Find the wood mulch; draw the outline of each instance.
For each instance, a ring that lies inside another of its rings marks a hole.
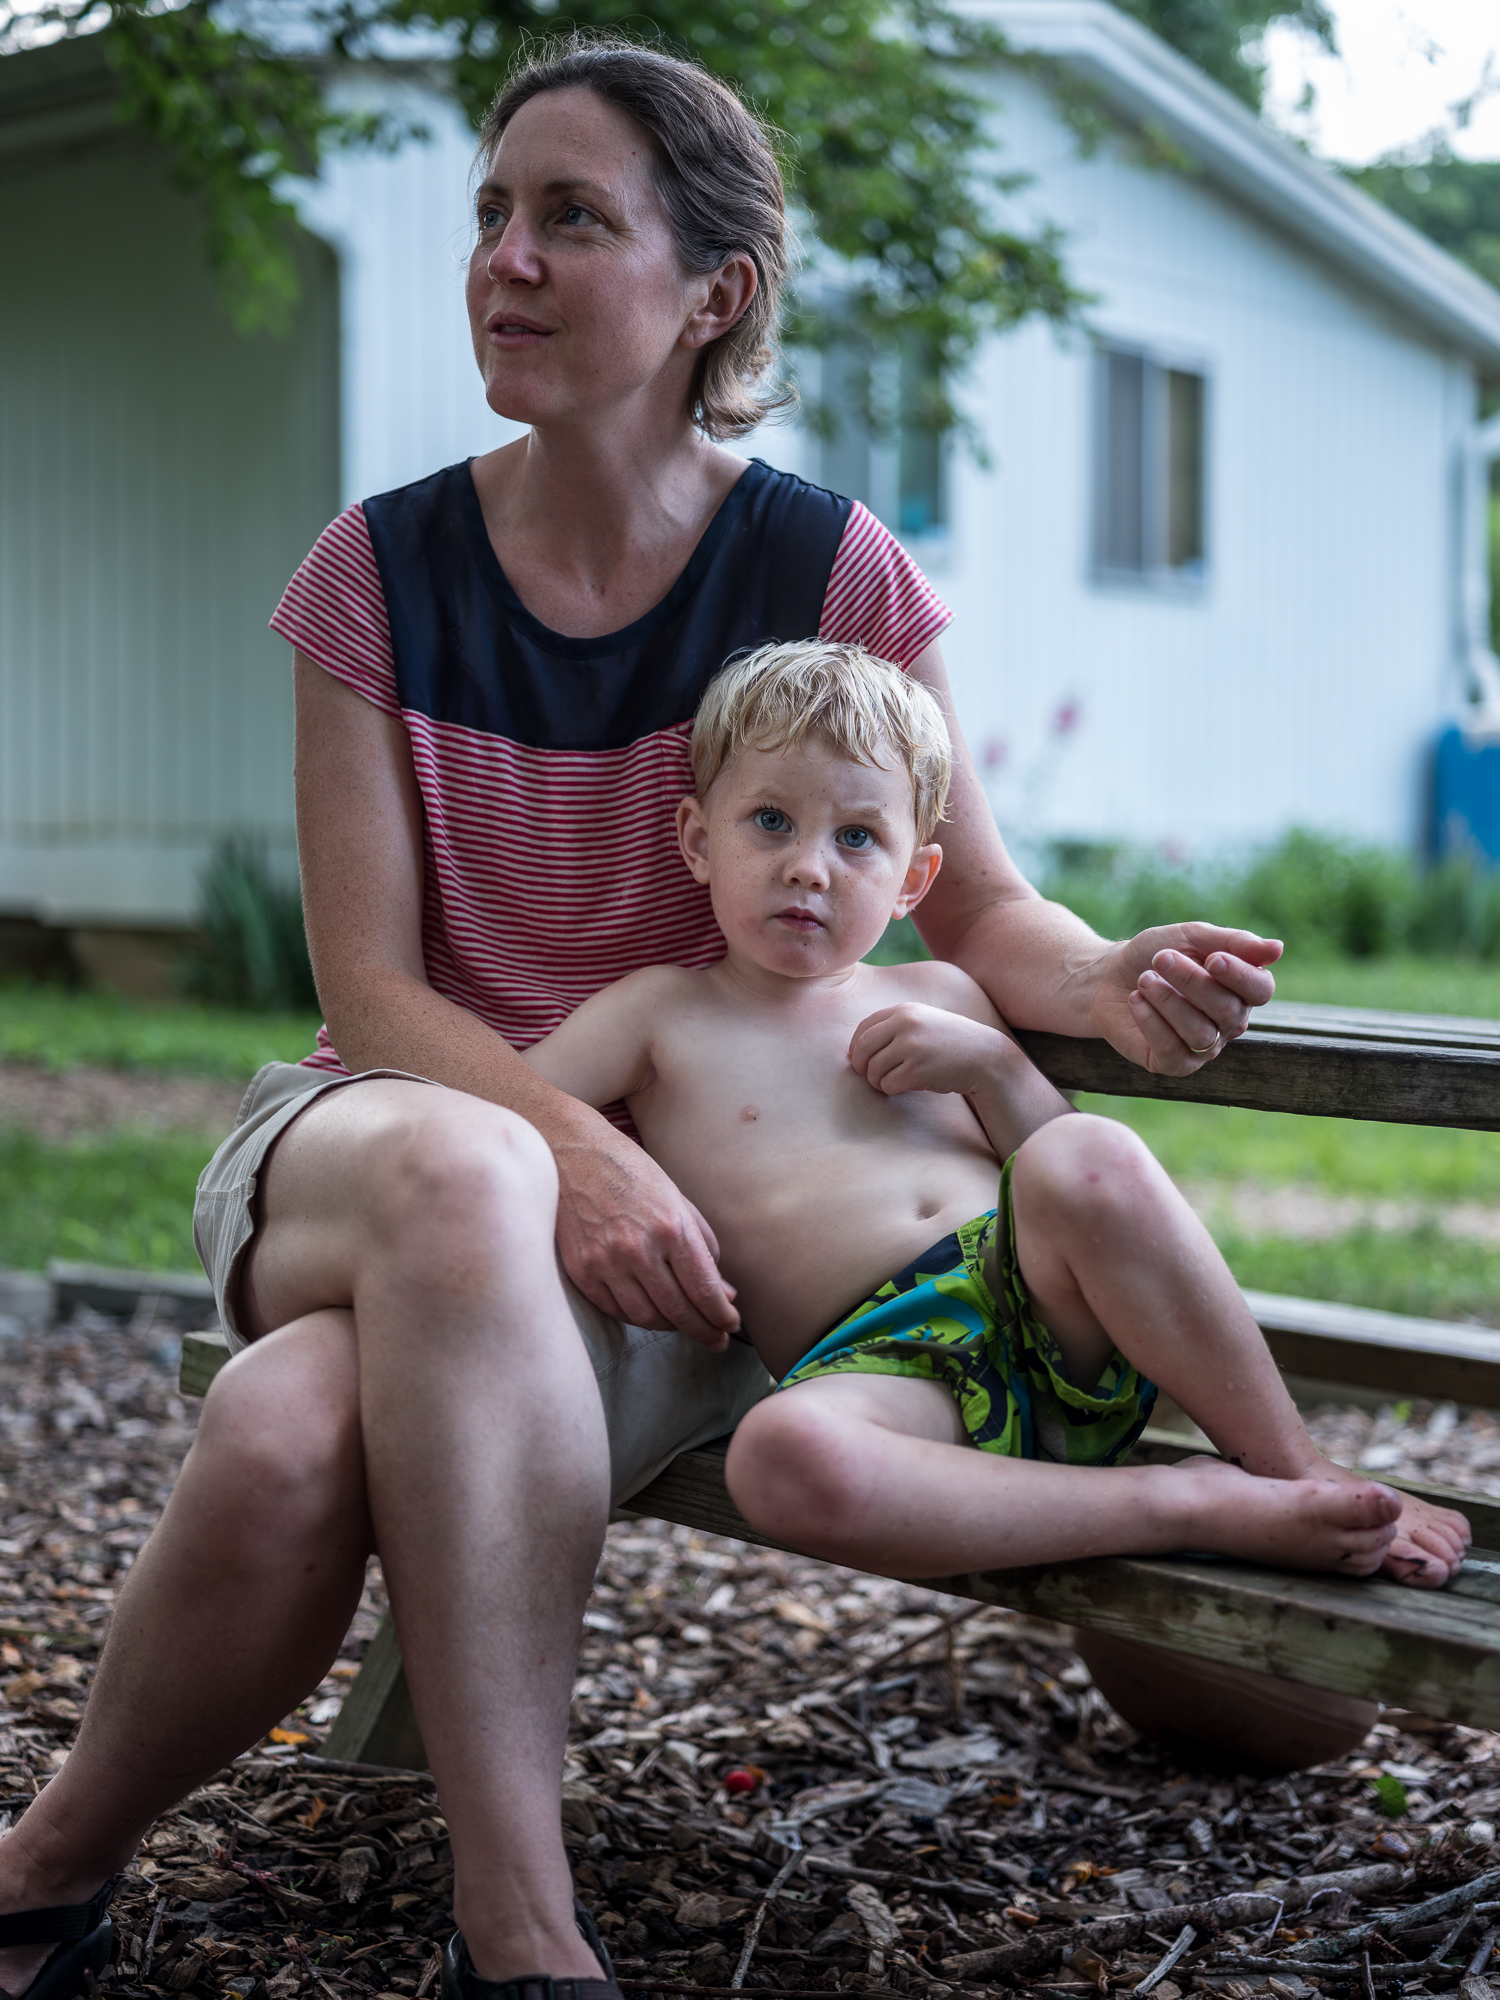
[[[245,1086],[211,1079],[80,1066],[56,1072],[22,1061],[0,1060],[0,1125],[18,1126],[54,1143],[124,1129],[146,1132],[185,1131],[216,1139],[231,1129]]]
[[[1424,1994],[1465,1986],[1460,2000],[1493,2000],[1481,1972],[1499,1908],[1500,1737],[1390,1713],[1356,1754],[1289,1779],[1215,1769],[1188,1750],[1142,1743],[1107,1707],[1057,1627],[652,1522],[612,1528],[586,1625],[565,1783],[564,1827],[580,1892],[595,1911],[631,1994],[725,1993],[754,1930],[744,1988],[765,1996],[851,1990],[934,1996],[1016,1985],[1062,1997],[1133,1990],[1191,1918],[1192,1944],[1154,1994],[1223,1991],[1233,2000]],[[238,1761],[159,1824],[142,1848],[117,1905],[122,1944],[105,1992],[282,2000],[302,1995],[432,1994],[452,1875],[444,1821],[426,1775],[362,1774],[319,1766],[315,1754],[380,1614],[379,1578],[372,1581],[339,1665],[279,1733]],[[42,1338],[0,1342],[0,1806],[16,1814],[65,1757],[120,1578],[148,1533],[192,1434],[193,1412],[174,1395],[175,1333],[168,1321],[127,1327],[85,1312]],[[1334,1872],[1347,1883],[1298,1912],[1298,1894],[1243,1899],[1260,1882]],[[1450,1892],[1459,1900],[1403,1930],[1369,1919]],[[1421,1444],[1434,1413],[1387,1429]]]

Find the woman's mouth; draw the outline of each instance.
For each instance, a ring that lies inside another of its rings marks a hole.
[[[487,334],[491,344],[503,348],[514,348],[534,345],[550,337],[551,330],[522,318],[497,315],[487,323]]]

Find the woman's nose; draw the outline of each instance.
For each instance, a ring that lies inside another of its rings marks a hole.
[[[513,214],[486,259],[486,268],[490,277],[497,282],[536,283],[539,277],[539,262],[535,240],[524,219]]]

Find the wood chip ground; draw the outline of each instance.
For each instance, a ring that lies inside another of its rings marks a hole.
[[[631,1993],[725,1992],[796,1836],[804,1853],[762,1918],[743,1986],[763,1996],[852,1990],[943,1997],[1005,1986],[1062,1997],[1130,1991],[1160,1962],[1193,1910],[1264,1882],[1388,1864],[1377,1903],[1335,1891],[1298,1914],[1236,1930],[1210,1918],[1154,1996],[1220,1991],[1237,2000],[1458,1992],[1461,2000],[1493,2000],[1483,1976],[1499,1910],[1500,1737],[1389,1713],[1359,1753],[1287,1780],[1212,1769],[1187,1751],[1140,1742],[1105,1706],[1062,1631],[872,1578],[648,1523],[612,1528],[586,1625],[565,1786],[564,1831],[576,1874]],[[312,1763],[383,1607],[375,1573],[339,1664],[280,1734],[241,1759],[159,1824],[142,1848],[117,1905],[122,1947],[105,1990],[133,1996],[426,1995],[433,1992],[452,1876],[444,1819],[426,1776],[352,1775]],[[170,1490],[195,1414],[175,1396],[176,1330],[162,1319],[128,1328],[87,1312],[41,1339],[0,1342],[0,1812],[18,1813],[66,1756],[117,1588]],[[1319,1425],[1360,1451],[1495,1489],[1497,1426],[1421,1408],[1398,1415],[1329,1411]],[[1361,1928],[1382,1907],[1402,1909],[1449,1890],[1472,1902],[1407,1931]],[[1028,1966],[976,1976],[972,1956],[1030,1942]],[[1403,1789],[1408,1812],[1391,1815],[1373,1789],[1383,1777]],[[746,1771],[755,1789],[733,1796],[723,1779]]]

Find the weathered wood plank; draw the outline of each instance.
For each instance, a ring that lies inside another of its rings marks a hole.
[[[1246,1289],[1245,1300],[1265,1334],[1274,1358],[1286,1373],[1326,1382],[1500,1409],[1500,1331]]]
[[[407,1769],[426,1769],[427,1760],[408,1687],[392,1619],[386,1614],[321,1748],[321,1755],[339,1761],[385,1765]]]
[[[196,1307],[214,1305],[213,1286],[201,1272],[150,1272],[53,1259],[46,1268],[55,1312],[62,1315],[81,1304],[111,1314],[134,1313],[145,1300],[171,1301]]]
[[[227,1338],[220,1332],[196,1332],[184,1335],[179,1370],[179,1393],[195,1396],[205,1395],[213,1379],[231,1358]]]
[[[1059,1089],[1233,1106],[1292,1113],[1481,1130],[1500,1130],[1500,1047],[1286,1032],[1258,1025],[1191,1077],[1165,1077],[1144,1071],[1102,1041],[1026,1031],[1018,1037],[1034,1061]]]
[[[1257,1028],[1271,1033],[1341,1037],[1350,1036],[1363,1040],[1389,1040],[1411,1044],[1436,1043],[1459,1047],[1500,1048],[1500,1019],[1398,1012],[1331,1005],[1274,1000],[1254,1013]]]
[[[1420,1592],[1392,1584],[1267,1571],[1205,1557],[1119,1558],[920,1580],[929,1588],[1167,1647],[1197,1657],[1245,1665],[1313,1686],[1384,1699],[1424,1713],[1485,1727],[1500,1727],[1500,1607],[1489,1600],[1488,1579],[1500,1579],[1500,1560],[1477,1553],[1479,1592]],[[740,1516],[724,1487],[722,1448],[708,1447],[682,1455],[628,1504],[631,1511],[766,1546],[786,1547],[757,1534]]]

